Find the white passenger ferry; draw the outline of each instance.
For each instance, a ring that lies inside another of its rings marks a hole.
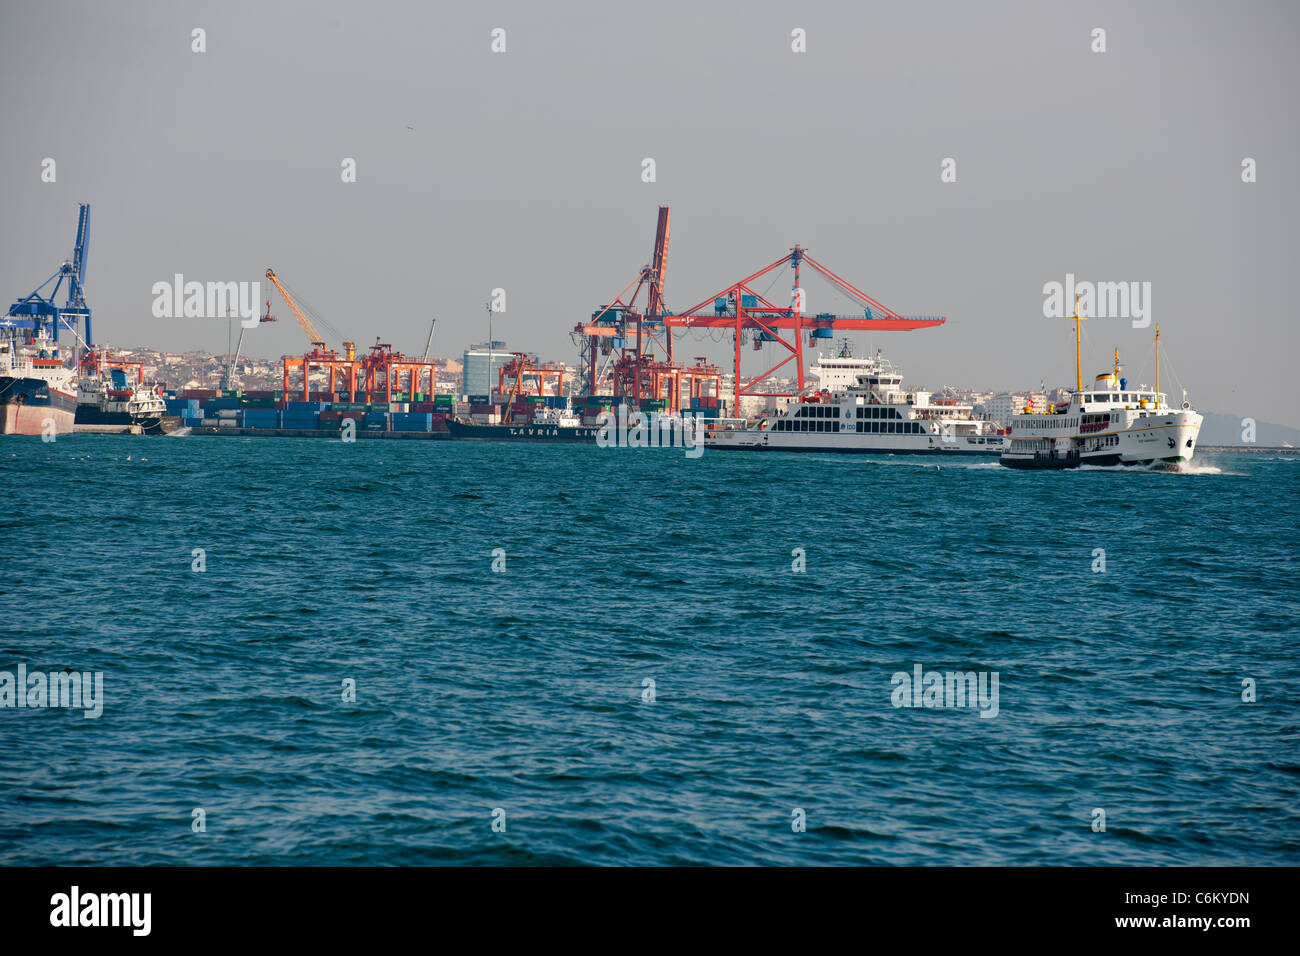
[[[1090,389],[1083,389],[1079,352],[1078,317],[1076,313],[1076,386],[1068,403],[1040,409],[1025,408],[1023,413],[1012,417],[1008,447],[999,460],[1007,467],[1026,469],[1060,469],[1091,465],[1150,465],[1175,468],[1192,459],[1203,418],[1185,401],[1173,409],[1159,389],[1159,330],[1157,325],[1155,387],[1130,388],[1126,379],[1120,376],[1119,351],[1115,351],[1113,370],[1097,375]]]
[[[775,415],[741,425],[720,424],[706,433],[705,447],[740,450],[770,450],[888,454],[999,455],[1005,442],[989,422],[973,418],[972,406],[947,399],[933,399],[928,391],[904,389],[900,372],[878,353],[876,357],[853,357],[846,341],[837,356],[820,355],[811,372],[819,378],[821,390],[800,399]]]

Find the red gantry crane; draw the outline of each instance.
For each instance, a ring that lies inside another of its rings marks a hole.
[[[265,275],[276,288],[312,345],[312,351],[302,356],[286,356],[283,360],[283,388],[286,399],[289,395],[290,368],[302,368],[302,400],[310,401],[310,373],[314,368],[328,371],[328,393],[334,398],[337,386],[343,389],[348,401],[355,401],[358,391],[362,392],[366,402],[375,401],[382,394],[382,402],[389,403],[396,392],[405,396],[404,401],[415,401],[415,395],[420,393],[424,374],[428,374],[428,394],[435,392],[436,366],[434,362],[411,358],[393,350],[391,345],[377,341],[366,356],[358,357],[355,342],[342,341],[345,352],[342,357],[327,346],[324,338],[306,311],[281,281],[273,270],[268,268]],[[405,376],[406,386],[403,390],[402,380]]]
[[[611,377],[616,395],[636,398],[659,397],[658,385],[680,372],[673,364],[672,334],[677,328],[724,329],[732,331],[734,350],[733,415],[737,414],[742,396],[801,397],[805,390],[804,333],[808,333],[810,348],[820,339],[833,339],[838,332],[866,330],[906,331],[944,324],[946,317],[901,316],[818,262],[801,246],[795,245],[787,255],[681,312],[670,312],[662,302],[668,239],[669,206],[661,206],[651,264],[613,302],[596,311],[588,324],[576,326],[573,334],[587,338],[586,375],[591,393]],[[802,279],[805,266],[863,308],[863,315],[808,314],[803,311]],[[741,376],[741,351],[745,340],[752,338],[755,351],[772,342],[790,352],[780,362],[746,382]],[[791,305],[777,305],[754,287],[758,280],[788,265],[793,271]],[[793,360],[796,364],[796,392],[761,391],[757,387]],[[648,289],[646,313],[639,313],[634,303],[643,286]],[[680,402],[680,387],[669,387],[669,409],[676,409]],[[597,353],[612,357],[611,368],[602,368]]]

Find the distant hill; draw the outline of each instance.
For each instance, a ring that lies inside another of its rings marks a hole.
[[[1242,417],[1203,412],[1204,421],[1200,433],[1198,444],[1207,445],[1243,445],[1242,436],[1243,427]],[[1285,426],[1257,421],[1256,428],[1255,445],[1266,446],[1280,446],[1285,444],[1300,446],[1300,430]]]

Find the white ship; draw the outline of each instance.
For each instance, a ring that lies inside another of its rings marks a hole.
[[[1076,309],[1076,386],[1067,404],[1051,405],[1044,409],[1025,408],[1024,413],[1012,417],[1008,447],[999,460],[1007,467],[1026,469],[1053,469],[1074,468],[1084,465],[1153,465],[1159,467],[1176,467],[1192,459],[1203,418],[1184,400],[1179,408],[1171,408],[1159,387],[1159,327],[1156,328],[1155,388],[1131,387],[1120,375],[1119,353],[1116,349],[1113,369],[1098,375],[1090,389],[1083,389],[1079,351],[1078,318]]]
[[[723,422],[706,433],[705,447],[722,449],[806,451],[890,454],[999,455],[1005,444],[990,422],[974,418],[972,406],[947,399],[933,399],[928,391],[904,389],[901,373],[878,353],[875,358],[853,356],[846,341],[837,355],[821,355],[810,371],[820,379],[821,390],[793,403],[781,412],[753,423],[731,426]]]

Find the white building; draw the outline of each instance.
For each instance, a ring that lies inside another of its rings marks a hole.
[[[511,352],[505,350],[503,341],[495,340],[489,343],[482,343],[474,345],[463,353],[463,375],[461,392],[467,395],[487,395],[498,387],[499,369],[509,362],[513,356]]]

